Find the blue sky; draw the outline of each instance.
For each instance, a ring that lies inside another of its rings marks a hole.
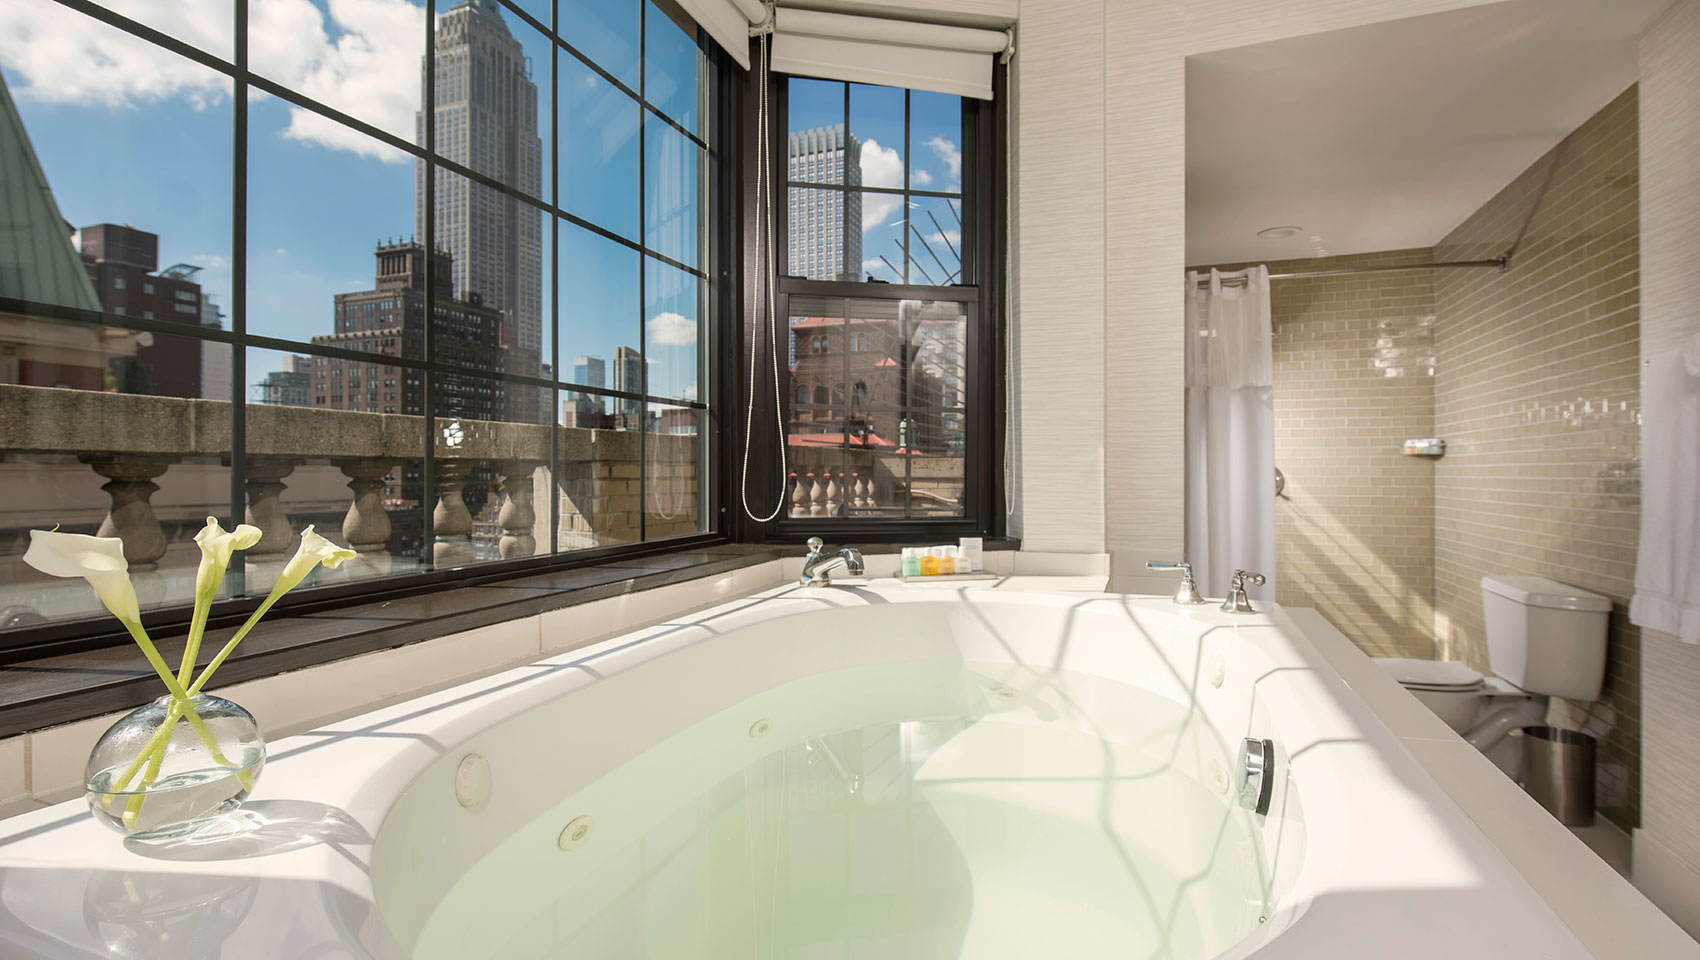
[[[74,225],[124,222],[160,235],[160,264],[195,263],[204,289],[228,312],[231,302],[231,85],[224,76],[46,0],[7,0],[0,8],[0,64],[61,210]],[[363,134],[270,97],[250,97],[248,152],[248,330],[297,341],[331,331],[334,294],[371,289],[374,245],[414,234],[414,165],[410,158]],[[702,265],[694,236],[697,150],[685,137],[650,116],[644,123],[648,170],[637,170],[639,109],[633,100],[562,51],[556,109],[548,109],[547,39],[510,14],[506,22],[533,61],[546,170],[552,140],[561,146],[560,203],[567,211],[694,266]],[[252,0],[249,56],[254,69],[405,139],[413,138],[424,8],[407,0],[336,0],[334,17],[326,0]],[[694,278],[562,219],[557,250],[544,229],[544,263],[558,262],[562,295],[560,365],[566,373],[581,353],[611,358],[616,346],[637,346],[640,325],[647,327],[652,394],[695,399],[700,291]],[[902,186],[905,165],[914,187],[960,190],[960,109],[957,97],[915,93],[912,144],[903,144],[901,91],[854,85],[849,126],[862,141],[864,182]],[[638,0],[560,0],[566,36],[623,83],[638,87]],[[690,39],[650,6],[646,93],[687,129],[698,129],[695,49]],[[229,0],[107,0],[118,11],[222,56],[231,49]],[[895,279],[874,256],[879,252],[899,266],[904,212],[896,201],[870,198],[864,218],[866,259],[877,277]],[[842,122],[842,84],[798,81],[792,94],[792,129]],[[929,207],[950,235],[957,227],[943,201],[924,201],[909,212],[929,237],[940,232],[923,215]],[[255,349],[248,358],[250,384],[280,366],[284,355]],[[945,272],[916,244],[915,255],[936,282]],[[545,354],[551,311],[546,268],[543,285]],[[544,12],[547,0],[519,0],[522,10]],[[637,304],[639,271],[644,269],[648,303]],[[638,224],[638,190],[647,197],[646,224]],[[956,266],[944,247],[934,243],[949,268]]]

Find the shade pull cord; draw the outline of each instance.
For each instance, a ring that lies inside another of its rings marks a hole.
[[[786,482],[788,475],[777,348],[778,337],[776,299],[773,282],[774,268],[772,194],[769,125],[769,35],[763,33],[758,44],[758,135],[757,152],[758,170],[755,201],[757,219],[756,234],[758,277],[752,285],[750,314],[751,346],[744,450],[740,489],[742,508],[749,519],[759,523],[769,522],[779,515],[787,499]],[[757,374],[759,336],[757,329],[761,305],[761,290],[765,284],[767,293],[774,409],[779,451],[779,495],[773,510],[765,516],[758,516],[750,506],[748,485]]]

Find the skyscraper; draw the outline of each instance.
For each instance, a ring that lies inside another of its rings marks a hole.
[[[439,18],[436,28],[435,151],[442,156],[534,197],[542,197],[542,147],[538,132],[538,96],[530,62],[506,24],[495,0],[462,0]],[[513,197],[439,168],[435,175],[434,242],[437,250],[450,254],[454,291],[504,313],[514,328],[514,339],[503,360],[506,372],[537,376],[541,373],[542,291],[542,212]],[[427,179],[423,162],[416,163],[416,233],[425,237]],[[535,411],[509,411],[509,415],[535,420]],[[418,120],[421,143],[425,137],[423,112]],[[536,391],[520,391],[520,396],[533,397]]]
[[[811,279],[856,281],[862,268],[862,194],[856,190],[798,189],[789,190],[789,273]],[[788,178],[794,181],[846,185],[852,189],[861,186],[860,141],[854,134],[847,135],[842,124],[791,133],[788,138]]]
[[[642,354],[636,349],[619,345],[615,351],[611,389],[633,394],[642,394],[644,390]],[[619,419],[621,429],[637,429],[641,407],[641,400],[621,398],[615,402],[622,415]]]
[[[562,426],[606,428],[602,415],[604,411],[604,401],[600,395],[568,390],[563,407]],[[605,362],[602,357],[580,356],[573,361],[572,382],[586,386],[602,388],[606,387]]]

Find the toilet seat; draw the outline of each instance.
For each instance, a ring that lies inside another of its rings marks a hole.
[[[1375,658],[1374,662],[1385,671],[1397,682],[1408,689],[1439,693],[1468,693],[1482,690],[1486,683],[1483,675],[1459,661],[1442,661],[1407,658]]]

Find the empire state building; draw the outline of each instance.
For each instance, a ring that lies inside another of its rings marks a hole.
[[[532,197],[542,197],[542,147],[538,132],[538,94],[529,62],[493,0],[463,0],[438,19],[435,34],[435,152]],[[541,367],[542,285],[542,212],[510,196],[440,168],[435,171],[435,246],[450,255],[454,290],[463,298],[479,300],[507,316],[509,329],[504,331],[506,372],[539,376]],[[416,163],[416,231],[425,237],[427,175],[423,162]],[[420,143],[424,141],[423,111],[418,118]]]

